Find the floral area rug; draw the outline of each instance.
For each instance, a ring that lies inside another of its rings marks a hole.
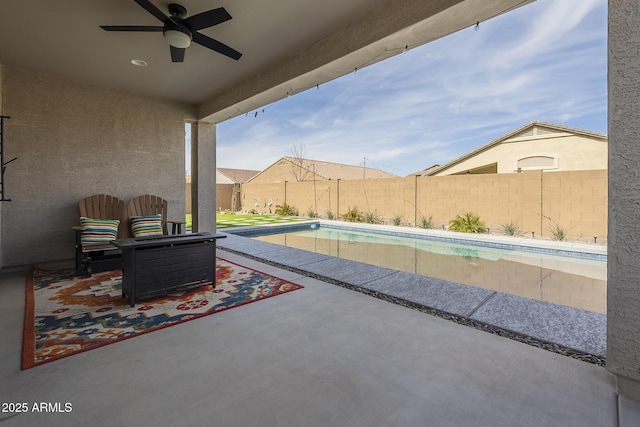
[[[127,298],[122,298],[120,270],[94,274],[88,278],[75,276],[75,272],[71,270],[48,271],[32,268],[27,277],[22,369],[26,369],[109,344],[208,315],[302,288],[302,286],[218,258],[216,265],[216,285],[214,289],[209,283],[179,291],[163,297],[138,302],[131,308]]]

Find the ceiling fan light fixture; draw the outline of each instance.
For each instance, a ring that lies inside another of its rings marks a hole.
[[[164,31],[164,35],[165,39],[169,45],[178,48],[186,48],[190,46],[191,42],[191,35],[177,29],[169,29]]]

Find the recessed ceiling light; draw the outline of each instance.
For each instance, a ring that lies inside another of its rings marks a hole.
[[[132,59],[130,62],[134,65],[136,66],[143,67],[147,66],[147,62],[143,61],[145,60],[137,59]]]

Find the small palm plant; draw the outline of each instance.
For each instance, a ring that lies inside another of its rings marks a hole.
[[[468,212],[463,215],[465,216],[456,215],[456,218],[450,221],[449,230],[454,231],[469,233],[481,233],[485,231],[486,227],[477,214],[470,212]]]
[[[282,205],[278,207],[275,211],[275,213],[279,215],[291,216],[295,216],[299,215],[297,209],[290,205],[286,203],[283,203]]]
[[[349,208],[347,212],[341,216],[344,221],[351,222],[361,222],[363,221],[363,217],[361,213],[359,212],[357,207],[353,207],[355,208]]]

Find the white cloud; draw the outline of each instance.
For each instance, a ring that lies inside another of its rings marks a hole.
[[[284,155],[289,155],[293,144],[304,143],[311,158],[359,165],[365,157],[395,173],[416,171],[438,163],[442,164],[533,120],[543,120],[606,133],[606,0],[540,0],[481,24],[480,31],[464,30],[333,81],[275,103],[256,117],[242,116],[217,125],[218,166],[262,169]]]
[[[577,34],[582,38],[591,38],[587,28],[577,28],[583,23],[589,14],[598,10],[606,3],[602,0],[564,0],[560,1],[539,1],[527,6],[531,13],[522,16],[521,22],[521,31],[514,33],[508,44],[510,48],[492,59],[495,65],[509,68],[524,61],[528,63],[537,57],[553,50],[564,49]]]

